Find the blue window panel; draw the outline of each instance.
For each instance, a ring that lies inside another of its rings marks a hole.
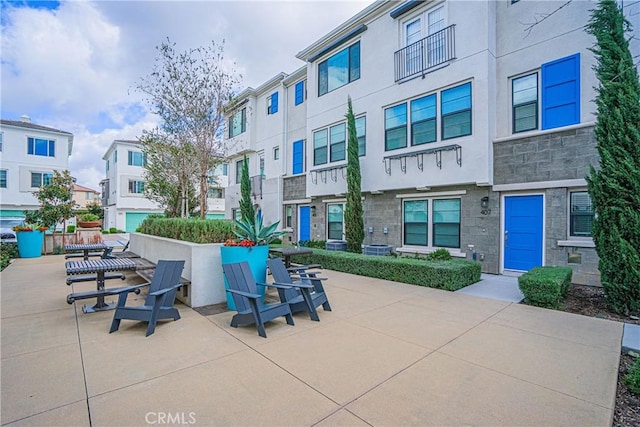
[[[418,145],[436,141],[436,95],[434,94],[414,100],[410,102],[411,111],[411,134],[412,138],[411,145]]]
[[[304,81],[301,81],[295,84],[295,105],[298,105],[304,102]]]
[[[271,114],[277,113],[278,111],[278,92],[276,92],[271,95]]]
[[[578,53],[573,55],[541,65],[542,117],[542,129],[549,129],[580,123],[580,54]]]
[[[360,43],[357,43],[350,47],[349,52],[349,81],[351,82],[356,80],[360,78]]]
[[[467,83],[462,85],[442,91],[441,99],[442,105],[442,113],[443,115],[471,108],[471,83]]]
[[[303,140],[293,142],[293,159],[292,174],[299,174],[303,172]]]
[[[353,45],[344,49],[318,64],[318,92],[320,96],[356,80],[360,78],[360,43],[358,42]]]
[[[33,155],[42,156],[55,157],[55,141],[29,137],[28,140],[28,154]]]

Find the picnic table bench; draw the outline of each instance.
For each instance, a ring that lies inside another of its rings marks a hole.
[[[106,258],[113,248],[108,246],[104,243],[95,243],[91,244],[69,244],[64,247],[66,253],[65,259],[82,257],[85,261],[89,259],[89,257],[97,257]],[[68,252],[81,251],[83,253],[70,253]],[[104,251],[102,252],[92,252],[90,251]]]
[[[67,302],[70,304],[77,300],[92,298],[97,298],[96,304],[91,307],[83,306],[83,312],[87,313],[112,309],[116,306],[115,305],[105,303],[104,296],[116,294],[116,289],[105,289],[105,280],[109,279],[118,278],[124,280],[125,276],[121,273],[108,275],[107,272],[116,271],[135,270],[136,266],[135,262],[129,259],[96,259],[98,260],[67,261],[65,265],[67,276],[91,273],[95,273],[95,275],[87,276],[83,276],[76,278],[67,278],[67,285],[75,282],[96,280],[96,291],[70,293],[67,297]]]

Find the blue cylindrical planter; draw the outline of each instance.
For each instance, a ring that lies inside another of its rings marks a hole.
[[[21,258],[33,258],[40,257],[42,253],[42,249],[44,238],[44,231],[20,231],[16,233],[19,254]]]
[[[221,246],[221,261],[223,265],[245,261],[248,262],[256,283],[266,283],[266,270],[267,266],[266,262],[268,257],[269,245],[260,245],[251,247],[229,246]],[[235,303],[231,294],[227,292],[226,295],[228,308],[232,311],[236,309]],[[258,286],[258,290],[264,301],[265,290],[265,286]],[[230,288],[229,287],[226,277],[224,279],[226,289]]]

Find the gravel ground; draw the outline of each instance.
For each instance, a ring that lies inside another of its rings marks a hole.
[[[565,300],[563,311],[584,315],[640,325],[640,319],[615,313],[608,308],[603,289],[596,287],[577,285],[572,285]],[[632,355],[622,354],[620,360],[615,409],[613,427],[640,427],[640,395],[631,393],[624,381],[624,377],[635,359]]]

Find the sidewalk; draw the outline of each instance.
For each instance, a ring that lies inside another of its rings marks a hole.
[[[145,325],[125,320],[116,334],[107,333],[113,312],[82,314],[80,302],[70,306],[64,301],[67,293],[96,286],[88,282],[65,286],[64,256],[47,256],[39,259],[19,259],[1,274],[2,391],[2,425],[138,425],[159,424],[160,419],[199,425],[536,425],[611,425],[622,334],[621,323],[477,297],[329,271],[326,286],[333,312],[319,311],[321,322],[313,322],[302,313],[295,316],[295,328],[278,319],[267,324],[268,339],[259,338],[254,327],[229,328],[230,312],[205,317],[180,304],[181,321],[160,323],[151,337],[144,338]],[[131,274],[128,283],[139,280]]]

